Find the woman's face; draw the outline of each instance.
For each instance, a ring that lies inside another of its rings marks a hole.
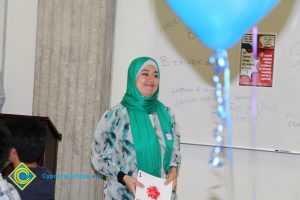
[[[151,97],[156,91],[158,87],[159,83],[158,73],[155,66],[151,65],[148,65],[142,69],[137,76],[136,81],[136,86],[139,92],[145,97]]]

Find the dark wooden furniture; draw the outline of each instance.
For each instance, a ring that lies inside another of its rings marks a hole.
[[[62,140],[62,136],[57,130],[51,121],[48,117],[32,116],[19,115],[9,114],[0,114],[0,121],[5,121],[13,118],[20,117],[37,118],[39,121],[42,127],[44,127],[47,133],[47,142],[46,147],[44,153],[39,162],[40,166],[45,166],[53,173],[51,174],[56,174],[57,159],[58,147],[58,142]]]

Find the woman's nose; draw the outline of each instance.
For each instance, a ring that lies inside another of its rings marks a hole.
[[[147,77],[147,80],[150,81],[154,81],[155,77],[156,76],[151,76],[151,75]]]

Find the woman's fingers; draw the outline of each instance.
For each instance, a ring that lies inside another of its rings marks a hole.
[[[171,182],[173,182],[171,181],[175,178],[173,177],[169,177],[165,180],[164,184],[167,185]]]
[[[134,177],[127,175],[124,176],[124,181],[126,184],[130,192],[132,192],[135,197],[136,193],[136,188],[137,186],[143,188],[144,188],[144,185],[136,179]]]
[[[164,184],[167,185],[171,182],[173,181],[172,189],[174,190],[176,188],[177,184],[177,169],[175,167],[171,167],[167,175],[167,176],[166,180]]]
[[[135,185],[136,179],[131,176],[127,175],[125,175],[123,179],[126,184],[127,188],[128,186],[129,191],[133,193],[135,197],[135,191],[136,183]]]
[[[145,187],[141,182],[137,181],[136,185],[141,188],[144,188]]]
[[[177,178],[178,177],[174,178],[172,188],[172,190],[175,190],[177,186]]]

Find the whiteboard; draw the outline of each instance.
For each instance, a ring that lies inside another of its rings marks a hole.
[[[214,53],[203,45],[183,23],[171,11],[163,0],[148,1],[128,0],[117,2],[117,11],[116,22],[111,105],[120,102],[126,90],[126,80],[127,68],[131,60],[139,56],[146,55],[154,57],[159,63],[161,71],[160,100],[166,105],[172,108],[175,112],[181,133],[181,142],[186,143],[210,145],[216,144],[212,135],[217,121],[215,113],[216,105],[214,98],[214,87],[211,79],[214,72],[208,63],[209,57]],[[273,87],[255,87],[239,86],[240,55],[241,43],[230,49],[229,54],[231,73],[231,116],[232,114],[233,147],[267,150],[283,150],[300,153],[300,86],[297,82],[300,74],[300,0],[288,1],[282,0],[272,13],[258,24],[259,33],[267,33],[276,34],[274,67],[273,72]],[[251,119],[251,101],[254,91],[256,95],[257,112],[256,123],[254,126]]]

